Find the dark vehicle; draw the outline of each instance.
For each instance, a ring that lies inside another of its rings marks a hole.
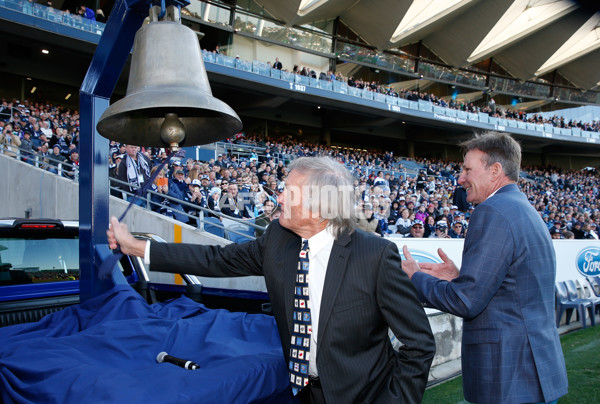
[[[77,221],[65,221],[49,219],[16,219],[0,219],[0,326],[4,326],[37,321],[48,314],[79,303],[79,229]],[[149,304],[177,297],[183,294],[211,308],[224,308],[233,311],[244,311],[252,313],[269,313],[268,295],[266,293],[224,289],[204,288],[195,276],[181,274],[182,284],[172,283],[152,283],[150,274],[145,267],[142,258],[123,256],[119,263],[120,269],[132,287],[140,293]],[[161,238],[150,234],[136,234],[135,237],[165,242]]]

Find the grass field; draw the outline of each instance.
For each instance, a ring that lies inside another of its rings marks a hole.
[[[561,342],[566,363],[569,382],[569,393],[559,400],[559,404],[600,404],[600,326],[596,326],[566,334],[561,337]],[[433,404],[451,404],[468,403],[463,399],[462,380],[460,377],[426,390],[422,403]]]

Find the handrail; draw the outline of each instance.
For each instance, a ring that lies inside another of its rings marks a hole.
[[[206,213],[230,220],[242,225],[255,228],[255,229],[264,231],[267,228],[247,221],[241,220],[207,208],[202,207],[174,197],[172,196],[156,192],[148,189],[145,197],[137,196],[142,200],[146,201],[146,208],[152,210],[151,206],[161,206],[160,204],[151,200],[151,195],[156,195],[187,207]],[[206,223],[232,233],[244,236],[250,239],[255,239],[255,237],[251,236],[246,233],[242,233],[234,229],[225,227],[224,225],[211,222],[206,222],[204,219],[204,215],[200,216],[195,216],[188,213],[184,211],[179,211],[177,212],[193,219],[198,220],[202,223]],[[120,192],[128,196],[133,196],[134,193],[117,186],[113,186],[113,183],[129,188],[139,189],[140,187],[128,183],[115,178],[110,178],[110,189]]]
[[[56,174],[65,178],[69,178],[77,182],[79,178],[79,167],[63,160],[59,160],[51,156],[54,155],[43,156],[43,159],[49,161],[41,161],[42,157],[38,153],[29,151],[18,146],[11,146],[10,150],[6,149],[5,145],[0,144],[0,154],[8,155],[21,161],[29,163],[29,159],[34,160],[32,165],[43,170],[53,172],[49,169],[56,168]],[[73,177],[67,177],[63,174],[66,172],[73,172]],[[55,162],[56,165],[51,164],[50,161]]]

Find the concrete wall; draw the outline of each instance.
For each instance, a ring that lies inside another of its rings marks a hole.
[[[0,155],[0,170],[2,177],[0,184],[0,217],[26,217],[26,211],[30,211],[30,217],[39,218],[58,218],[68,220],[77,220],[79,211],[78,184],[69,179],[63,178],[25,163],[4,155]]]

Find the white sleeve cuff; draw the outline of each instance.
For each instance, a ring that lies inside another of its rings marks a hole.
[[[150,244],[151,244],[149,240],[147,240],[146,243],[144,255],[144,263],[146,266],[150,265]]]

